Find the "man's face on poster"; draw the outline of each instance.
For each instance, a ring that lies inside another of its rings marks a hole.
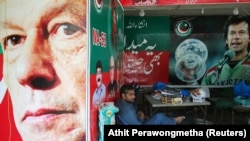
[[[97,87],[100,87],[102,83],[102,69],[101,68],[97,68],[96,73],[96,77]]]
[[[59,1],[43,0],[37,1],[24,0],[20,1],[12,0],[0,0],[0,41],[3,48],[4,60],[4,66],[3,75],[9,91],[13,106],[13,113],[16,126],[23,140],[85,140],[86,122],[86,69],[87,57],[86,11],[86,0],[66,1],[61,0]]]

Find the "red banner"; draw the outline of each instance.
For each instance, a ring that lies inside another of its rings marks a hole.
[[[120,0],[121,4],[124,6],[141,6],[158,5],[176,5],[176,4],[180,5],[197,4],[220,4],[231,3],[229,4],[237,3],[241,3],[250,2],[249,0]]]
[[[166,60],[169,60],[169,52],[164,51],[166,52],[155,51],[150,53],[141,51],[137,53],[132,53],[127,51],[125,52],[124,53],[123,70],[123,74],[124,80],[123,78],[124,83],[130,83],[134,81],[138,84],[143,85],[152,85],[159,81],[166,83],[168,83],[168,78],[169,78],[168,74],[169,68],[169,62]]]

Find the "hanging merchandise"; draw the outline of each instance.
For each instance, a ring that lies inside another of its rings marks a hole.
[[[234,87],[234,92],[236,97],[239,96],[246,98],[250,98],[250,86],[245,83],[244,81],[240,81],[240,82],[235,84]]]
[[[100,132],[99,137],[99,141],[103,141],[104,139],[104,125],[114,125],[116,121],[115,120],[115,112],[116,114],[119,110],[115,105],[114,107],[114,102],[105,102],[107,103],[102,103],[100,107],[99,108],[99,134]]]
[[[234,85],[235,98],[234,99],[235,102],[241,104],[243,106],[250,106],[250,86],[245,83],[244,81],[240,81],[240,82]]]

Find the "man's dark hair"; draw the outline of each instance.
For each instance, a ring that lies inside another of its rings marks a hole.
[[[102,71],[102,64],[100,60],[98,60],[96,64],[96,71],[97,69],[97,68],[101,68]]]
[[[246,22],[248,25],[248,32],[250,35],[250,16],[246,15],[242,16],[244,15],[232,15],[234,16],[230,16],[227,20],[224,26],[223,33],[224,31],[224,38],[227,39],[228,32],[229,28],[229,26],[234,24],[238,24],[242,22]],[[228,45],[226,45],[225,49],[228,50]],[[248,46],[248,51],[250,48],[250,43]]]
[[[120,91],[120,97],[122,97],[123,92],[125,94],[130,90],[134,90],[134,88],[132,84],[125,84],[121,86]]]

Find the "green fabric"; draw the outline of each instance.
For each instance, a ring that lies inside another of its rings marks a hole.
[[[234,98],[234,101],[239,104],[243,106],[250,106],[250,98],[246,98],[241,96],[238,96]]]
[[[250,51],[247,56],[238,62],[237,65],[232,68],[231,68],[229,64],[224,64],[221,71],[218,81],[214,82],[216,79],[216,75],[217,71],[213,68],[216,68],[218,64],[217,64],[211,68],[209,68],[209,70],[207,74],[203,77],[202,81],[202,85],[234,85],[240,81],[243,80],[247,82],[249,82],[250,81],[250,77],[248,77],[247,70],[250,70],[250,65],[246,65],[248,64],[246,63],[250,61]]]
[[[218,100],[215,102],[215,107],[219,109],[226,109],[233,108],[235,104],[234,99],[224,98],[222,98]]]

